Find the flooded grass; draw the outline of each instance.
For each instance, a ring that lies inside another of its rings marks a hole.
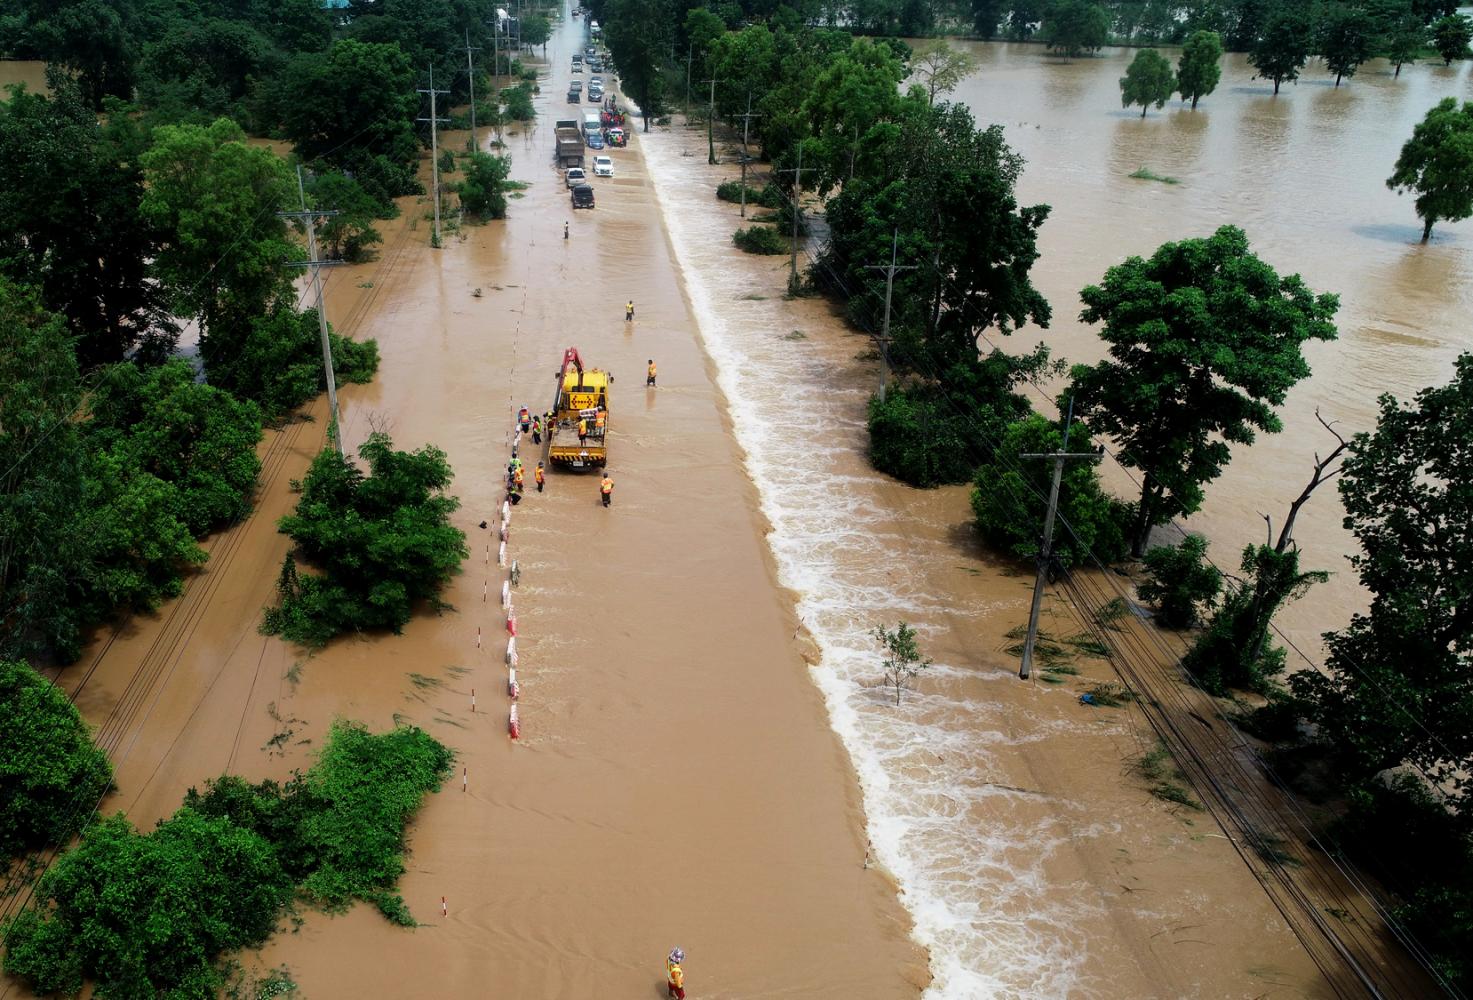
[[[1185,775],[1180,771],[1170,750],[1164,743],[1158,742],[1155,748],[1145,754],[1135,762],[1133,769],[1148,784],[1148,789],[1153,796],[1165,802],[1195,811],[1203,811],[1203,806],[1192,794],[1186,783]]]
[[[1178,178],[1171,176],[1157,174],[1148,168],[1143,166],[1128,175],[1131,179],[1136,179],[1153,181],[1175,186],[1181,182]]]

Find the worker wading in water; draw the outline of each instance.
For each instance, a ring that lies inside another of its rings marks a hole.
[[[537,466],[534,473],[534,478],[537,488],[537,492],[541,493],[544,489],[545,477],[544,466],[542,462],[538,462]]]
[[[684,974],[681,965],[685,957],[682,949],[675,947],[667,957],[666,966],[668,996],[677,1000],[683,1000],[686,996],[684,985]]]
[[[600,492],[603,506],[608,508],[611,504],[611,498],[614,487],[614,483],[606,471],[600,482]]]
[[[529,431],[531,426],[531,420],[530,413],[527,407],[524,406],[520,408],[518,416],[518,423],[521,431],[525,433]]]
[[[540,445],[542,432],[542,420],[541,416],[535,416],[532,422],[532,438],[534,445]]]
[[[657,367],[653,359],[649,359],[647,365],[647,387],[656,387]]]
[[[632,321],[634,318],[634,303],[630,300],[626,302],[626,322]]]

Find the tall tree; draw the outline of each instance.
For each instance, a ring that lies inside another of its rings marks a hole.
[[[1364,780],[1389,768],[1415,763],[1449,798],[1452,809],[1466,817],[1473,788],[1473,552],[1473,499],[1464,472],[1473,462],[1473,354],[1459,356],[1451,384],[1422,390],[1409,406],[1383,394],[1376,430],[1355,436],[1345,459],[1340,488],[1348,526],[1363,548],[1351,561],[1371,598],[1369,613],[1353,615],[1349,627],[1326,636],[1329,654],[1324,674],[1308,670],[1292,680],[1293,688],[1312,705],[1312,717],[1341,756],[1351,781]]]
[[[1200,99],[1214,91],[1221,77],[1220,60],[1223,52],[1221,37],[1216,31],[1198,30],[1190,36],[1183,47],[1176,74],[1176,88],[1183,100],[1190,100],[1192,109],[1196,109]]]
[[[975,69],[976,62],[969,53],[953,48],[940,39],[933,39],[918,46],[914,51],[911,62],[912,71],[922,82],[926,88],[930,102],[934,105],[936,96],[948,94]]]
[[[1438,103],[1414,128],[1412,137],[1403,145],[1392,175],[1386,183],[1392,190],[1416,192],[1416,212],[1424,222],[1422,242],[1428,242],[1435,222],[1440,220],[1457,221],[1473,215],[1473,103],[1464,103],[1460,108],[1456,99],[1449,96]]]
[[[248,145],[239,127],[223,118],[208,126],[162,126],[155,131],[153,145],[141,158],[148,187],[141,203],[143,215],[166,235],[156,260],[156,273],[179,314],[198,318],[202,326],[201,351],[207,367],[236,353],[250,323],[291,292],[291,275],[282,264],[296,254],[283,221],[274,214],[285,207],[292,189],[285,163],[270,150]]]
[[[1041,33],[1048,49],[1060,52],[1067,58],[1073,59],[1083,53],[1099,51],[1108,41],[1110,18],[1105,8],[1088,0],[1054,0],[1044,14]]]
[[[1473,42],[1473,18],[1456,14],[1449,14],[1436,21],[1432,26],[1433,45],[1444,59],[1444,66],[1450,65],[1454,59],[1464,59],[1470,56],[1470,42]]]
[[[1328,70],[1336,75],[1336,87],[1345,78],[1353,77],[1358,67],[1372,56],[1374,25],[1370,16],[1362,8],[1345,5],[1330,5],[1318,26],[1319,39],[1318,50]]]
[[[984,40],[991,40],[997,35],[1000,22],[1007,8],[1007,0],[972,0],[972,21],[975,32]]]
[[[1251,444],[1256,430],[1276,434],[1282,425],[1272,408],[1283,403],[1289,389],[1310,372],[1300,350],[1304,340],[1334,340],[1337,296],[1313,293],[1297,275],[1282,277],[1251,252],[1244,232],[1224,225],[1210,237],[1163,244],[1149,260],[1134,256],[1108,270],[1102,283],[1081,290],[1083,322],[1104,324],[1100,336],[1110,345],[1108,358],[1092,366],[1076,365],[1071,373],[1075,410],[1093,430],[1113,436],[1121,447],[1121,462],[1142,472],[1141,493],[1132,534],[1132,553],[1143,553],[1153,526],[1200,509],[1204,485],[1217,477],[1231,458],[1231,444]]]
[[[1141,118],[1145,117],[1151,104],[1160,109],[1171,96],[1175,88],[1175,79],[1169,61],[1155,49],[1143,49],[1138,52],[1127,69],[1126,75],[1119,80],[1123,108],[1138,104],[1142,107]]]
[[[59,65],[74,73],[93,109],[102,111],[104,98],[111,96],[129,100],[133,95],[140,40],[132,20],[135,5],[128,0],[63,0],[55,5],[41,5],[39,17],[32,22],[27,33],[27,42],[47,62]]]
[[[1309,58],[1312,41],[1311,24],[1304,12],[1297,9],[1285,9],[1274,15],[1267,23],[1262,33],[1249,52],[1248,63],[1256,69],[1256,76],[1272,80],[1276,96],[1283,81],[1295,81]]]
[[[144,186],[138,160],[145,140],[130,114],[117,107],[101,125],[69,78],[52,74],[52,97],[16,91],[0,108],[0,196],[0,272],[39,289],[46,307],[65,316],[83,368],[120,360],[134,350],[153,359],[169,352],[176,334],[157,284],[149,278],[149,262],[159,252],[159,232],[138,210]]]
[[[1398,79],[1403,65],[1415,63],[1428,40],[1428,30],[1414,14],[1406,13],[1388,24],[1383,35],[1383,44],[1385,57],[1394,67],[1394,76]]]
[[[649,130],[650,116],[659,114],[668,91],[663,72],[670,45],[673,18],[668,0],[610,0],[608,13],[605,19],[605,35],[619,69],[622,86],[639,107],[643,115],[645,132]]]

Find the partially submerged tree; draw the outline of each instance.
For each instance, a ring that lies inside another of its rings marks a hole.
[[[902,620],[892,632],[882,625],[875,628],[871,634],[881,646],[885,654],[882,666],[886,686],[893,688],[896,706],[900,705],[903,691],[912,685],[917,677],[932,666],[932,661],[922,656],[917,646],[915,630]]]
[[[1145,49],[1138,52],[1127,69],[1126,75],[1119,80],[1123,108],[1138,104],[1142,107],[1141,118],[1145,117],[1149,108],[1153,103],[1159,110],[1171,96],[1175,87],[1175,80],[1169,61],[1155,49]]]
[[[926,88],[930,103],[934,104],[937,96],[949,93],[975,69],[976,61],[969,53],[950,47],[943,39],[933,39],[919,46],[914,50],[911,61],[912,70]]]
[[[467,214],[482,219],[504,219],[507,211],[507,183],[510,167],[510,159],[476,151],[462,161],[465,165],[464,177],[457,189],[461,205]]]
[[[1314,294],[1297,275],[1282,276],[1251,252],[1244,232],[1226,225],[1210,237],[1163,244],[1149,260],[1134,256],[1108,270],[1101,285],[1082,289],[1083,322],[1104,324],[1100,335],[1110,346],[1108,358],[1092,366],[1075,365],[1065,396],[1074,396],[1076,412],[1093,431],[1112,435],[1121,445],[1121,463],[1142,471],[1141,495],[1131,536],[1132,553],[1143,554],[1152,526],[1200,508],[1204,485],[1217,477],[1231,457],[1231,444],[1251,444],[1256,430],[1275,434],[1282,426],[1273,409],[1310,370],[1300,350],[1305,340],[1332,340],[1337,335],[1332,320],[1339,303],[1335,294]]]
[[[1393,191],[1416,191],[1416,212],[1424,222],[1422,242],[1428,242],[1435,223],[1440,220],[1457,221],[1473,215],[1473,103],[1464,102],[1460,108],[1456,98],[1448,97],[1439,102],[1414,128],[1412,137],[1403,145],[1392,175],[1386,183]]]
[[[1041,34],[1049,50],[1056,51],[1071,59],[1087,52],[1096,52],[1108,42],[1110,17],[1105,8],[1088,0],[1054,0],[1043,14]]]
[[[1345,78],[1353,77],[1360,65],[1372,57],[1375,26],[1369,14],[1363,9],[1346,5],[1330,5],[1326,10],[1318,27],[1319,41],[1318,50],[1324,61],[1328,71],[1336,75],[1336,87]]]
[[[1248,56],[1248,62],[1256,71],[1256,76],[1271,80],[1277,96],[1282,82],[1295,81],[1309,58],[1312,45],[1312,26],[1306,13],[1298,9],[1286,9],[1274,15],[1268,22],[1262,34],[1253,45]]]
[[[1176,88],[1183,100],[1190,100],[1192,109],[1196,109],[1200,99],[1214,91],[1221,77],[1220,61],[1223,49],[1220,35],[1214,31],[1198,30],[1190,36],[1183,47],[1176,75]]]
[[[1156,546],[1147,552],[1143,559],[1149,578],[1137,588],[1141,599],[1157,606],[1156,621],[1167,629],[1185,629],[1195,627],[1200,623],[1204,610],[1210,609],[1222,587],[1222,573],[1206,559],[1208,543],[1204,535],[1187,534],[1178,546]]]
[[[1457,14],[1449,14],[1432,24],[1432,38],[1434,47],[1443,58],[1446,67],[1454,60],[1468,58],[1470,53],[1470,42],[1473,42],[1473,18]]]

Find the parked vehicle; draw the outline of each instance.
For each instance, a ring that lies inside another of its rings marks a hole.
[[[583,63],[575,58],[571,66],[571,71],[574,73],[582,73]]]
[[[571,189],[581,184],[586,183],[586,175],[584,169],[580,167],[572,167],[567,170],[565,179],[567,188]]]
[[[603,149],[605,146],[602,136],[598,131],[592,131],[587,134],[586,143],[589,149]]]
[[[603,97],[603,92],[601,88],[595,86],[591,86],[588,90],[588,98],[590,102],[594,102],[601,101]]]
[[[574,7],[571,13],[574,18],[581,17],[582,13],[582,7]]]
[[[581,90],[570,88],[567,94],[567,103],[576,104],[581,103]]]
[[[594,188],[590,185],[583,183],[573,188],[571,192],[572,209],[586,208],[591,209],[595,208],[594,199]]]
[[[614,173],[613,161],[609,156],[603,155],[593,157],[593,168],[595,176],[613,177]]]
[[[594,107],[583,111],[581,117],[582,125],[582,129],[585,134],[601,132],[603,124],[600,111]]]
[[[608,146],[614,148],[621,148],[627,145],[627,136],[623,128],[619,127],[612,127],[605,130],[605,140]]]
[[[590,20],[589,25],[590,31],[592,35],[597,36],[602,32],[599,23],[595,20]]]

